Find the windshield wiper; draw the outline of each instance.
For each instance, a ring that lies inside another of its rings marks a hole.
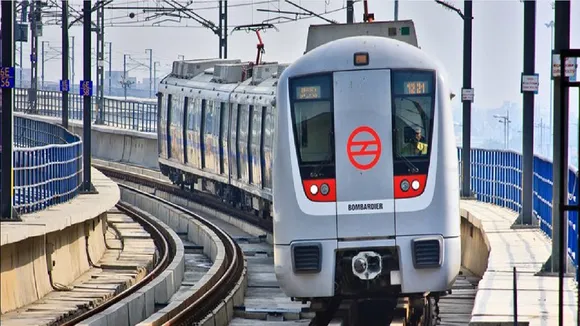
[[[408,101],[412,103],[418,111],[420,116],[422,120],[425,120],[426,116],[426,112],[425,111],[420,104],[416,101],[412,100],[408,98],[403,98],[403,99]]]
[[[317,178],[320,176],[319,174],[324,167],[329,165],[333,163],[332,156],[332,155],[330,152],[325,158],[324,160],[320,161],[321,162],[315,165],[315,170],[310,173],[310,177],[313,178]]]
[[[404,156],[399,154],[400,153],[396,153],[397,158],[399,158],[403,160],[409,170],[408,171],[408,172],[413,173],[418,173],[419,171],[419,169],[409,160]]]

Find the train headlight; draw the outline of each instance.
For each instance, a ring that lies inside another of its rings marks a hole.
[[[328,194],[330,189],[329,188],[328,184],[324,183],[324,185],[323,183],[320,189],[322,195],[326,195]]]
[[[410,185],[408,181],[407,180],[403,180],[400,185],[401,190],[405,192],[409,190]]]
[[[356,273],[361,274],[365,272],[367,268],[367,261],[362,258],[356,258],[353,262],[353,269]]]
[[[411,186],[413,189],[414,190],[418,190],[420,186],[420,182],[418,180],[414,180],[413,182],[412,180]]]
[[[312,195],[316,195],[318,192],[318,186],[314,185],[311,185],[310,190],[310,191]]]

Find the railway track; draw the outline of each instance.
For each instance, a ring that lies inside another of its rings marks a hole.
[[[273,263],[273,249],[271,244],[272,228],[271,221],[260,218],[248,212],[242,212],[223,203],[214,196],[174,185],[159,172],[144,168],[123,164],[94,160],[94,167],[118,182],[131,185],[166,198],[181,198],[180,202],[191,210],[201,213],[215,225],[222,229],[238,242],[238,246],[242,248],[247,261],[248,271],[248,286],[243,306],[234,307],[234,317],[228,324],[232,326],[253,325],[275,326],[280,325],[309,325],[314,315],[306,304],[292,301],[282,293],[275,279]],[[453,287],[452,294],[442,298],[439,302],[439,325],[446,326],[467,325],[470,319],[479,279],[463,270]],[[339,315],[332,319],[330,325],[347,325],[346,318]],[[402,317],[394,317],[390,325],[404,325]],[[216,326],[226,325],[216,323]]]
[[[215,312],[223,303],[224,299],[233,293],[245,274],[245,263],[243,254],[240,248],[227,233],[203,216],[151,193],[120,183],[119,187],[124,191],[128,191],[145,197],[150,201],[156,202],[181,213],[185,219],[194,219],[205,227],[210,230],[210,237],[215,236],[223,247],[223,256],[212,264],[218,264],[214,272],[204,276],[205,280],[191,287],[192,291],[180,294],[180,300],[173,300],[171,304],[166,305],[162,318],[157,318],[154,323],[147,320],[143,321],[138,325],[150,325],[163,323],[163,325],[192,325],[198,323],[202,325],[211,320],[212,326]]]
[[[176,243],[170,241],[171,237],[166,229],[162,228],[154,221],[137,211],[132,207],[120,202],[115,206],[119,211],[140,224],[151,236],[159,253],[159,259],[154,269],[139,281],[132,286],[126,289],[109,300],[91,310],[86,311],[80,315],[61,324],[63,326],[70,326],[75,325],[96,315],[111,307],[141,289],[157,277],[168,267],[170,260],[175,254]]]
[[[84,321],[111,307],[148,284],[165,270],[175,252],[175,243],[172,242],[167,229],[160,228],[154,221],[136,211],[132,207],[120,203],[107,212],[106,228],[104,221],[98,224],[93,223],[92,231],[88,230],[89,234],[94,234],[98,237],[104,235],[106,251],[98,261],[92,261],[88,243],[90,238],[85,232],[86,252],[90,268],[67,287],[55,281],[59,276],[49,273],[54,290],[35,302],[14,311],[2,315],[0,324],[5,325],[74,325]],[[63,263],[55,260],[56,265]],[[105,234],[100,234],[102,229]]]

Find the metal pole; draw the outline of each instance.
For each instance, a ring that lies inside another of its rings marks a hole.
[[[219,0],[219,31],[220,33],[219,38],[220,38],[219,45],[219,50],[220,58],[227,59],[228,47],[228,5],[227,0]]]
[[[554,78],[553,82],[554,86],[553,99],[553,130],[559,130],[558,133],[553,132],[553,180],[554,184],[553,188],[552,211],[552,249],[551,256],[544,266],[544,270],[557,273],[562,276],[567,263],[567,255],[563,254],[566,250],[564,241],[567,237],[567,224],[565,218],[567,214],[564,213],[561,206],[567,202],[567,182],[568,170],[567,166],[568,150],[566,143],[568,132],[568,93],[567,88],[563,90],[564,95],[561,94],[561,83],[560,78]],[[558,51],[569,48],[570,30],[570,1],[556,1],[555,6],[554,35],[554,51]],[[560,253],[562,253],[564,258],[560,259]]]
[[[471,124],[471,101],[465,100],[463,103],[463,132],[462,136],[463,140],[462,149],[462,197],[471,197],[470,176],[470,156],[471,146],[470,142]],[[472,0],[464,0],[464,33],[463,56],[463,89],[471,89],[472,55]]]
[[[511,122],[510,118],[509,117],[509,112],[510,114],[509,107],[506,111],[506,118],[507,116],[506,125],[506,149],[509,149],[510,138],[509,129],[509,125]]]
[[[95,190],[91,182],[91,101],[91,96],[85,92],[82,84],[80,90],[83,94],[83,176],[83,192],[87,193],[91,193]],[[83,7],[83,68],[84,82],[87,83],[91,81],[91,9],[91,0],[84,0]]]
[[[72,40],[71,53],[71,71],[72,75],[71,84],[71,89],[74,93],[75,85],[75,80],[76,82],[75,75],[75,36],[71,36]]]
[[[219,0],[219,21],[218,25],[219,35],[219,58],[227,58],[227,52],[228,32],[227,34],[228,26],[228,22],[227,18],[228,14],[227,10],[228,8],[227,0]]]
[[[112,75],[111,77],[112,69],[112,42],[109,42],[109,68],[109,76],[108,80],[109,86],[109,95],[113,94],[112,93]]]
[[[127,78],[126,61],[127,54],[124,54],[124,58],[123,69],[124,73],[123,74],[123,83],[124,95],[125,101],[127,98],[127,85],[128,87]]]
[[[508,137],[509,139],[508,132],[508,125],[507,114],[506,117],[504,120],[504,149],[508,150]]]
[[[146,53],[149,52],[149,97],[152,98],[153,88],[153,66],[152,53],[152,49],[146,49]]]
[[[99,0],[96,4],[97,8],[96,10],[97,18],[96,30],[97,34],[96,56],[97,64],[97,106],[98,112],[97,110],[96,124],[102,124],[104,120],[104,51],[104,7]]]
[[[223,38],[223,22],[222,18],[223,6],[223,1],[219,0],[219,8],[218,21],[219,37],[219,59],[223,58],[223,42],[222,44]]]
[[[394,20],[397,21],[398,21],[399,2],[400,1],[396,0],[394,2]]]
[[[523,92],[523,129],[528,131],[523,134],[522,149],[522,169],[522,209],[518,219],[522,225],[532,225],[533,205],[533,172],[534,150],[534,92]],[[528,76],[535,74],[535,56],[536,0],[524,1],[524,36],[523,67],[523,74]]]
[[[553,134],[554,136],[553,129],[553,102],[554,104],[553,95],[553,88],[554,84],[553,83],[553,79],[550,77],[550,112],[549,116],[550,118],[549,122],[550,132],[550,139],[554,140],[553,139]],[[550,63],[552,60],[552,52],[554,48],[554,21],[551,21],[548,26],[549,26],[551,33],[550,59]],[[550,65],[549,77],[552,76],[552,65]],[[553,152],[551,154],[549,150],[549,155],[552,156]]]
[[[36,113],[37,107],[37,76],[38,50],[37,52],[38,44],[38,36],[37,38],[38,31],[38,27],[40,12],[40,7],[39,9],[40,2],[33,0],[30,4],[30,11],[32,18],[30,22],[31,24],[31,83],[29,91],[29,98],[30,110],[32,113]]]
[[[68,129],[68,98],[70,83],[68,79],[69,69],[69,47],[68,24],[68,1],[62,1],[62,17],[61,21],[62,43],[62,81],[63,85],[62,90],[62,126]]]
[[[514,304],[513,308],[514,314],[514,326],[518,326],[518,304],[517,285],[517,272],[516,267],[513,267],[513,300]]]
[[[45,62],[45,43],[47,43],[47,41],[42,41],[41,44],[41,90],[44,89],[44,80]]]
[[[23,43],[21,40],[19,47],[20,51],[19,56],[20,67],[19,74],[19,87],[22,88],[23,78]]]
[[[157,91],[157,66],[159,62],[154,62],[154,78],[153,76],[154,82],[154,92],[156,95]]]
[[[157,92],[157,62],[156,60],[153,64],[153,77],[154,83],[153,88],[155,96]]]
[[[17,218],[13,212],[13,119],[13,88],[2,88],[2,124],[0,122],[1,134],[1,154],[1,159],[2,163],[1,168],[1,202],[2,219],[12,219]],[[9,86],[5,84],[8,79],[7,70],[14,67],[14,12],[15,14],[14,2],[10,1],[1,1],[1,11],[2,17],[1,21],[2,55],[1,61],[2,71],[2,87]]]
[[[347,0],[346,5],[347,7],[346,12],[347,16],[346,19],[347,23],[351,24],[354,23],[354,0]]]

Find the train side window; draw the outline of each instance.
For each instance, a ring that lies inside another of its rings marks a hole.
[[[190,98],[188,99],[187,112],[187,130],[191,131],[195,130],[195,105],[197,101],[195,98]]]
[[[205,129],[206,129],[205,134],[209,135],[213,134],[213,123],[214,101],[210,100],[207,100],[206,102]]]
[[[244,110],[245,106],[238,104],[237,117],[237,126],[236,139],[237,167],[237,173],[238,179],[242,179],[241,168],[241,160],[240,162],[241,156],[241,149],[240,142],[242,141],[243,137],[243,131],[242,127],[243,121],[242,117],[244,114]]]
[[[178,96],[174,96],[176,97],[173,97],[173,101],[171,106],[172,112],[172,125],[176,126],[176,127],[181,125],[182,123],[183,116],[181,111],[182,107],[182,97]]]
[[[227,126],[227,108],[226,103],[222,102],[220,102],[220,131],[219,135],[220,143],[220,147],[221,147],[225,139],[226,132]]]
[[[227,112],[228,112],[227,108],[226,103],[220,101],[220,116],[219,137],[220,159],[220,172],[222,175],[225,171],[225,159],[228,155],[226,151],[223,151],[227,143],[229,145],[227,138],[226,140],[227,135],[226,131],[227,127],[227,116],[228,118]]]
[[[254,117],[255,113],[255,109],[253,105],[250,105],[248,111],[248,133],[247,142],[248,152],[250,156],[251,154],[251,145],[253,145],[254,125],[255,124]]]

